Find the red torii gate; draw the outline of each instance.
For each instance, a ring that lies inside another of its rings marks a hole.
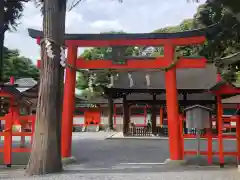
[[[66,76],[64,88],[64,99],[62,119],[62,157],[66,158],[71,156],[72,131],[74,104],[74,95],[76,79],[76,72],[73,68],[86,69],[144,69],[152,69],[165,68],[172,64],[175,56],[175,46],[183,46],[197,44],[202,44],[206,41],[206,36],[212,28],[202,29],[177,33],[155,33],[133,34],[65,34],[65,44],[68,48],[67,63],[72,67],[66,66]],[[194,58],[180,57],[180,59],[175,67],[172,68],[165,73],[166,83],[166,95],[169,133],[170,159],[173,160],[183,160],[182,145],[180,131],[180,126],[178,104],[176,78],[176,68],[205,68],[206,64],[206,58]],[[109,47],[120,46],[158,46],[163,44],[164,48],[164,57],[158,57],[155,59],[128,59],[127,64],[113,64],[111,60],[86,60],[77,57],[77,47],[104,47],[111,46]],[[33,38],[40,40],[43,36],[42,32],[31,29],[29,29],[29,35]],[[39,61],[37,65],[41,65]]]

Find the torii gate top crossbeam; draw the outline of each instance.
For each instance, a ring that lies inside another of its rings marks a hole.
[[[205,42],[207,36],[211,36],[211,34],[215,31],[217,26],[213,24],[213,26],[206,28],[189,31],[180,32],[174,33],[148,33],[126,34],[65,34],[65,42],[68,48],[87,47],[97,47],[130,46],[157,46],[164,45],[164,57],[158,57],[154,60],[150,59],[138,60],[140,59],[130,59],[124,64],[115,64],[108,60],[93,60],[87,61],[81,58],[74,62],[76,68],[83,69],[136,69],[155,69],[168,67],[172,61],[172,55],[174,55],[173,51],[175,46],[182,46],[194,44],[201,44]],[[189,58],[181,57],[181,60],[177,63],[176,68],[205,68],[206,64],[206,58]],[[38,44],[43,37],[43,32],[37,30],[29,29],[29,35],[33,38],[38,39]]]
[[[168,43],[175,45],[181,45],[200,44],[205,42],[206,37],[211,35],[215,30],[217,26],[214,25],[207,28],[199,29],[188,31],[172,33],[147,33],[125,34],[111,34],[107,33],[101,34],[65,34],[66,45],[74,45],[80,47],[93,47],[114,46],[142,46],[140,45],[147,46],[157,46],[162,45]],[[39,40],[43,38],[43,33],[44,32],[32,29],[28,29],[30,37],[34,38]]]

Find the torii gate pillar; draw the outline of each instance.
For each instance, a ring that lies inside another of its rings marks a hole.
[[[76,74],[76,69],[71,69],[68,65],[66,68],[66,74],[64,86],[64,95],[63,104],[62,123],[62,127],[61,150],[62,158],[66,158],[71,157],[72,143],[72,133],[73,119],[75,104],[75,94]],[[75,67],[77,58],[77,46],[68,46],[68,51],[67,64],[72,65],[70,66]]]
[[[183,159],[182,154],[182,147],[181,149],[182,144],[180,130],[179,112],[178,107],[178,97],[177,88],[176,73],[176,69],[177,68],[173,67],[165,73],[166,96],[166,98],[168,125],[169,144],[170,158],[172,160],[181,160]],[[170,44],[166,44],[164,47],[164,55],[169,62],[170,65],[174,59],[174,51],[175,47],[174,46]]]

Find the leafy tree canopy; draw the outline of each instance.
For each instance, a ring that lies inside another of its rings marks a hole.
[[[10,29],[15,29],[18,24],[17,20],[22,16],[22,14],[24,6],[24,2],[28,2],[30,0],[3,0],[4,2],[4,24],[5,30]]]
[[[16,79],[21,78],[31,77],[37,80],[39,79],[39,72],[35,65],[33,64],[31,60],[25,57],[20,56],[18,51],[16,50],[11,50],[5,47],[4,48],[4,55],[3,60],[4,58],[3,75],[3,79],[5,82],[9,81],[9,77],[13,75]]]
[[[224,61],[220,60],[222,58],[233,54],[239,52],[240,48],[240,23],[235,16],[224,3],[226,1],[219,1],[219,3],[206,3],[198,8],[198,12],[194,19],[196,27],[206,27],[218,23],[218,31],[209,38],[207,42],[202,49],[201,54],[206,57],[209,61],[214,63],[218,69],[225,81],[230,83],[234,83],[240,79],[238,73],[239,69],[240,61],[229,64],[228,60]]]

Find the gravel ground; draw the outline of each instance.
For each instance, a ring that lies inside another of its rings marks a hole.
[[[240,173],[235,169],[229,169],[209,168],[202,168],[198,169],[194,168],[185,168],[183,169],[179,168],[174,170],[174,169],[165,170],[161,173],[161,168],[156,168],[154,172],[152,168],[148,170],[144,171],[140,170],[140,168],[138,173],[135,168],[136,173],[131,169],[119,170],[119,172],[112,172],[112,170],[107,171],[103,172],[99,172],[96,170],[89,172],[84,172],[80,170],[76,171],[77,170],[69,170],[72,168],[68,168],[64,173],[60,174],[52,175],[48,175],[40,177],[28,177],[24,176],[23,172],[16,170],[11,172],[12,175],[9,175],[9,172],[0,172],[0,179],[13,180],[13,179],[20,180],[71,180],[128,180],[240,180]]]
[[[200,179],[219,180],[223,179],[228,180],[240,179],[240,175],[235,167],[228,167],[221,169],[218,167],[200,167],[192,166],[173,168],[167,168],[161,164],[169,155],[168,140],[136,140],[130,139],[108,140],[104,140],[110,133],[99,132],[101,133],[74,133],[73,138],[73,148],[72,153],[77,159],[77,164],[66,166],[64,172],[60,174],[43,176],[44,177],[31,177],[29,178],[24,176],[23,166],[14,166],[10,169],[6,169],[5,167],[0,167],[0,179],[12,179],[23,180],[27,179],[44,180],[52,179],[61,180],[61,179],[65,180],[69,179],[74,180],[96,180],[94,179],[103,180],[131,180],[164,179],[173,180],[177,179],[182,180],[196,180]],[[13,156],[14,164],[26,164],[29,156],[27,153],[14,153]],[[236,146],[234,141],[224,141],[225,151],[231,151],[235,150]],[[189,140],[185,142],[185,149],[195,149],[196,142]],[[228,163],[234,162],[235,158],[225,158]],[[217,142],[213,142],[214,149],[217,150]],[[202,143],[202,149],[206,149],[206,143]],[[2,160],[2,154],[1,152],[0,163]],[[195,160],[191,161],[194,165]],[[217,163],[217,158],[214,159]]]

